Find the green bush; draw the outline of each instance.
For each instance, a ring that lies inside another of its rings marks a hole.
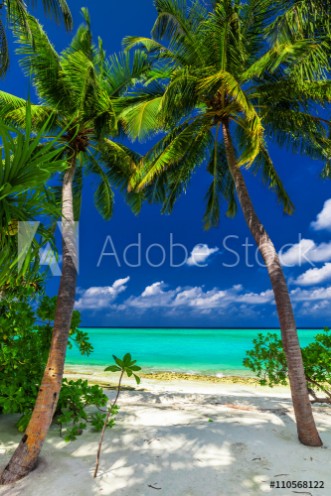
[[[260,333],[257,338],[253,340],[253,349],[246,352],[247,357],[243,361],[244,366],[255,372],[260,381],[260,385],[265,385],[272,386],[280,384],[286,385],[288,374],[286,359],[281,340],[276,333],[270,333],[264,334]],[[314,402],[318,402],[331,403],[331,333],[330,329],[326,327],[323,332],[316,335],[314,341],[302,349],[302,354],[308,390],[312,397]],[[323,398],[317,396],[321,391],[324,395]]]
[[[0,414],[19,413],[22,415],[17,424],[19,430],[24,431],[30,418],[46,363],[51,339],[55,311],[56,299],[44,296],[35,308],[31,305],[29,291],[21,291],[19,295],[1,295],[0,300]],[[89,386],[87,381],[80,380],[70,381],[64,379],[57,408],[54,419],[64,434],[66,440],[72,440],[85,429],[89,423],[97,430],[101,430],[106,414],[102,409],[107,403],[107,397],[100,386]],[[80,315],[78,311],[74,311],[71,324],[69,343],[69,347],[76,345],[83,355],[88,355],[94,350],[86,333],[78,329],[80,322]],[[101,410],[96,413],[87,413],[91,405]]]

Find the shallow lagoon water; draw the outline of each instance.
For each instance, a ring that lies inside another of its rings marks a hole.
[[[75,346],[70,350],[68,350],[66,363],[72,365],[94,366],[93,365],[105,366],[112,363],[112,355],[122,356],[129,351],[142,368],[163,371],[173,371],[206,374],[221,375],[240,373],[241,375],[249,372],[242,364],[246,350],[252,349],[252,341],[260,333],[273,332],[280,335],[279,330],[243,329],[214,329],[152,328],[84,328],[83,330],[88,333],[90,340],[94,347],[94,352],[88,357],[81,356]],[[313,341],[314,337],[320,330],[305,329],[298,331],[300,343],[302,347]]]

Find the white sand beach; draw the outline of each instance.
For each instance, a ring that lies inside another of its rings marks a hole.
[[[66,443],[59,437],[57,428],[53,427],[45,444],[39,466],[25,479],[13,485],[1,488],[0,494],[4,496],[80,496],[103,495],[126,496],[247,496],[271,495],[284,496],[302,495],[325,496],[331,494],[330,452],[331,446],[331,407],[314,405],[315,416],[324,444],[324,448],[308,448],[298,443],[288,388],[271,389],[249,384],[214,383],[178,380],[164,381],[143,379],[142,384],[134,390],[122,392],[119,402],[121,408],[116,426],[106,434],[98,479],[92,478],[99,434],[90,431],[73,442]],[[20,438],[14,426],[16,416],[1,416],[0,421],[0,464],[5,465]],[[270,489],[270,481],[324,481],[325,489]],[[108,391],[109,396],[113,397],[115,391]]]

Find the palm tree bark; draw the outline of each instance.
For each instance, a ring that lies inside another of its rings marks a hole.
[[[229,125],[226,121],[223,125],[223,135],[228,165],[233,179],[240,204],[246,221],[250,231],[255,240],[266,265],[274,294],[280,325],[283,345],[287,360],[289,380],[293,405],[297,426],[298,438],[303,445],[318,447],[323,445],[316,427],[312,411],[303,364],[302,356],[297,333],[296,325],[291,302],[287,285],[278,255],[273,244],[255,211],[242,174],[237,164],[235,152],[229,129]]]
[[[75,153],[70,159],[68,168],[64,176],[62,190],[62,239],[63,255],[62,272],[58,294],[52,339],[48,359],[35,405],[29,424],[14,454],[0,476],[0,484],[6,484],[14,482],[22,478],[35,468],[41,450],[53,418],[57,404],[62,383],[66,350],[75,298],[77,271],[77,252],[73,205],[73,193],[72,186],[75,170],[76,157]]]

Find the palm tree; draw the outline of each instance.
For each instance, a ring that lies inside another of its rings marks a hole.
[[[27,74],[31,75],[40,99],[40,104],[31,106],[32,122],[36,128],[46,121],[51,121],[49,128],[63,131],[61,140],[65,146],[66,169],[62,181],[62,274],[59,288],[50,353],[32,416],[26,431],[18,447],[0,477],[0,484],[10,483],[27,475],[35,466],[54,414],[61,386],[68,335],[75,298],[77,271],[77,251],[74,221],[79,219],[80,199],[83,175],[89,173],[96,174],[100,181],[95,193],[95,202],[98,210],[106,220],[112,216],[113,198],[111,179],[121,182],[132,172],[132,165],[138,157],[125,147],[107,137],[115,136],[119,133],[112,103],[147,67],[145,54],[137,52],[132,59],[128,55],[112,56],[107,60],[100,39],[98,47],[93,46],[88,11],[82,8],[85,22],[78,30],[69,47],[58,55],[39,24],[30,16],[29,21],[34,40],[35,47],[31,45],[30,38],[22,31],[20,37],[21,44],[19,51],[22,57],[22,65]],[[24,119],[25,100],[0,92],[0,118],[18,126]]]
[[[214,177],[207,193],[206,227],[217,226],[219,219],[219,199],[222,194],[228,202],[230,215],[236,211],[236,194],[247,224],[265,262],[275,297],[284,348],[288,363],[289,379],[299,439],[305,445],[320,447],[322,443],[316,428],[308,395],[302,359],[289,292],[277,252],[266,230],[256,213],[241,170],[242,167],[261,173],[280,200],[286,213],[292,213],[293,206],[280,180],[268,151],[266,139],[270,137],[291,147],[320,157],[327,142],[324,122],[311,114],[311,103],[330,101],[330,82],[317,80],[318,70],[302,77],[308,56],[319,70],[321,64],[326,64],[324,47],[310,39],[289,40],[272,42],[266,35],[267,29],[275,18],[278,1],[252,0],[248,2],[229,0],[216,0],[212,11],[207,10],[202,1],[170,0],[155,0],[158,16],[153,28],[151,38],[129,37],[123,40],[127,49],[138,46],[144,47],[154,65],[154,73],[144,87],[123,100],[122,122],[125,128],[132,138],[143,139],[158,130],[167,133],[144,157],[143,164],[131,180],[131,188],[144,191],[151,200],[163,202],[163,212],[170,212],[177,198],[186,188],[194,169],[207,160],[207,170]]]
[[[6,23],[7,23],[14,32],[19,29],[24,30],[26,35],[33,36],[29,27],[28,16],[29,16],[26,3],[22,0],[4,0],[0,6],[0,13],[4,13]],[[66,0],[42,0],[42,2],[46,15],[53,17],[58,22],[62,20],[64,21],[65,26],[68,30],[72,29],[72,16]],[[2,19],[0,17],[0,77],[5,74],[9,66],[9,53],[6,32],[6,27]],[[28,4],[34,4],[33,0],[28,1]]]

